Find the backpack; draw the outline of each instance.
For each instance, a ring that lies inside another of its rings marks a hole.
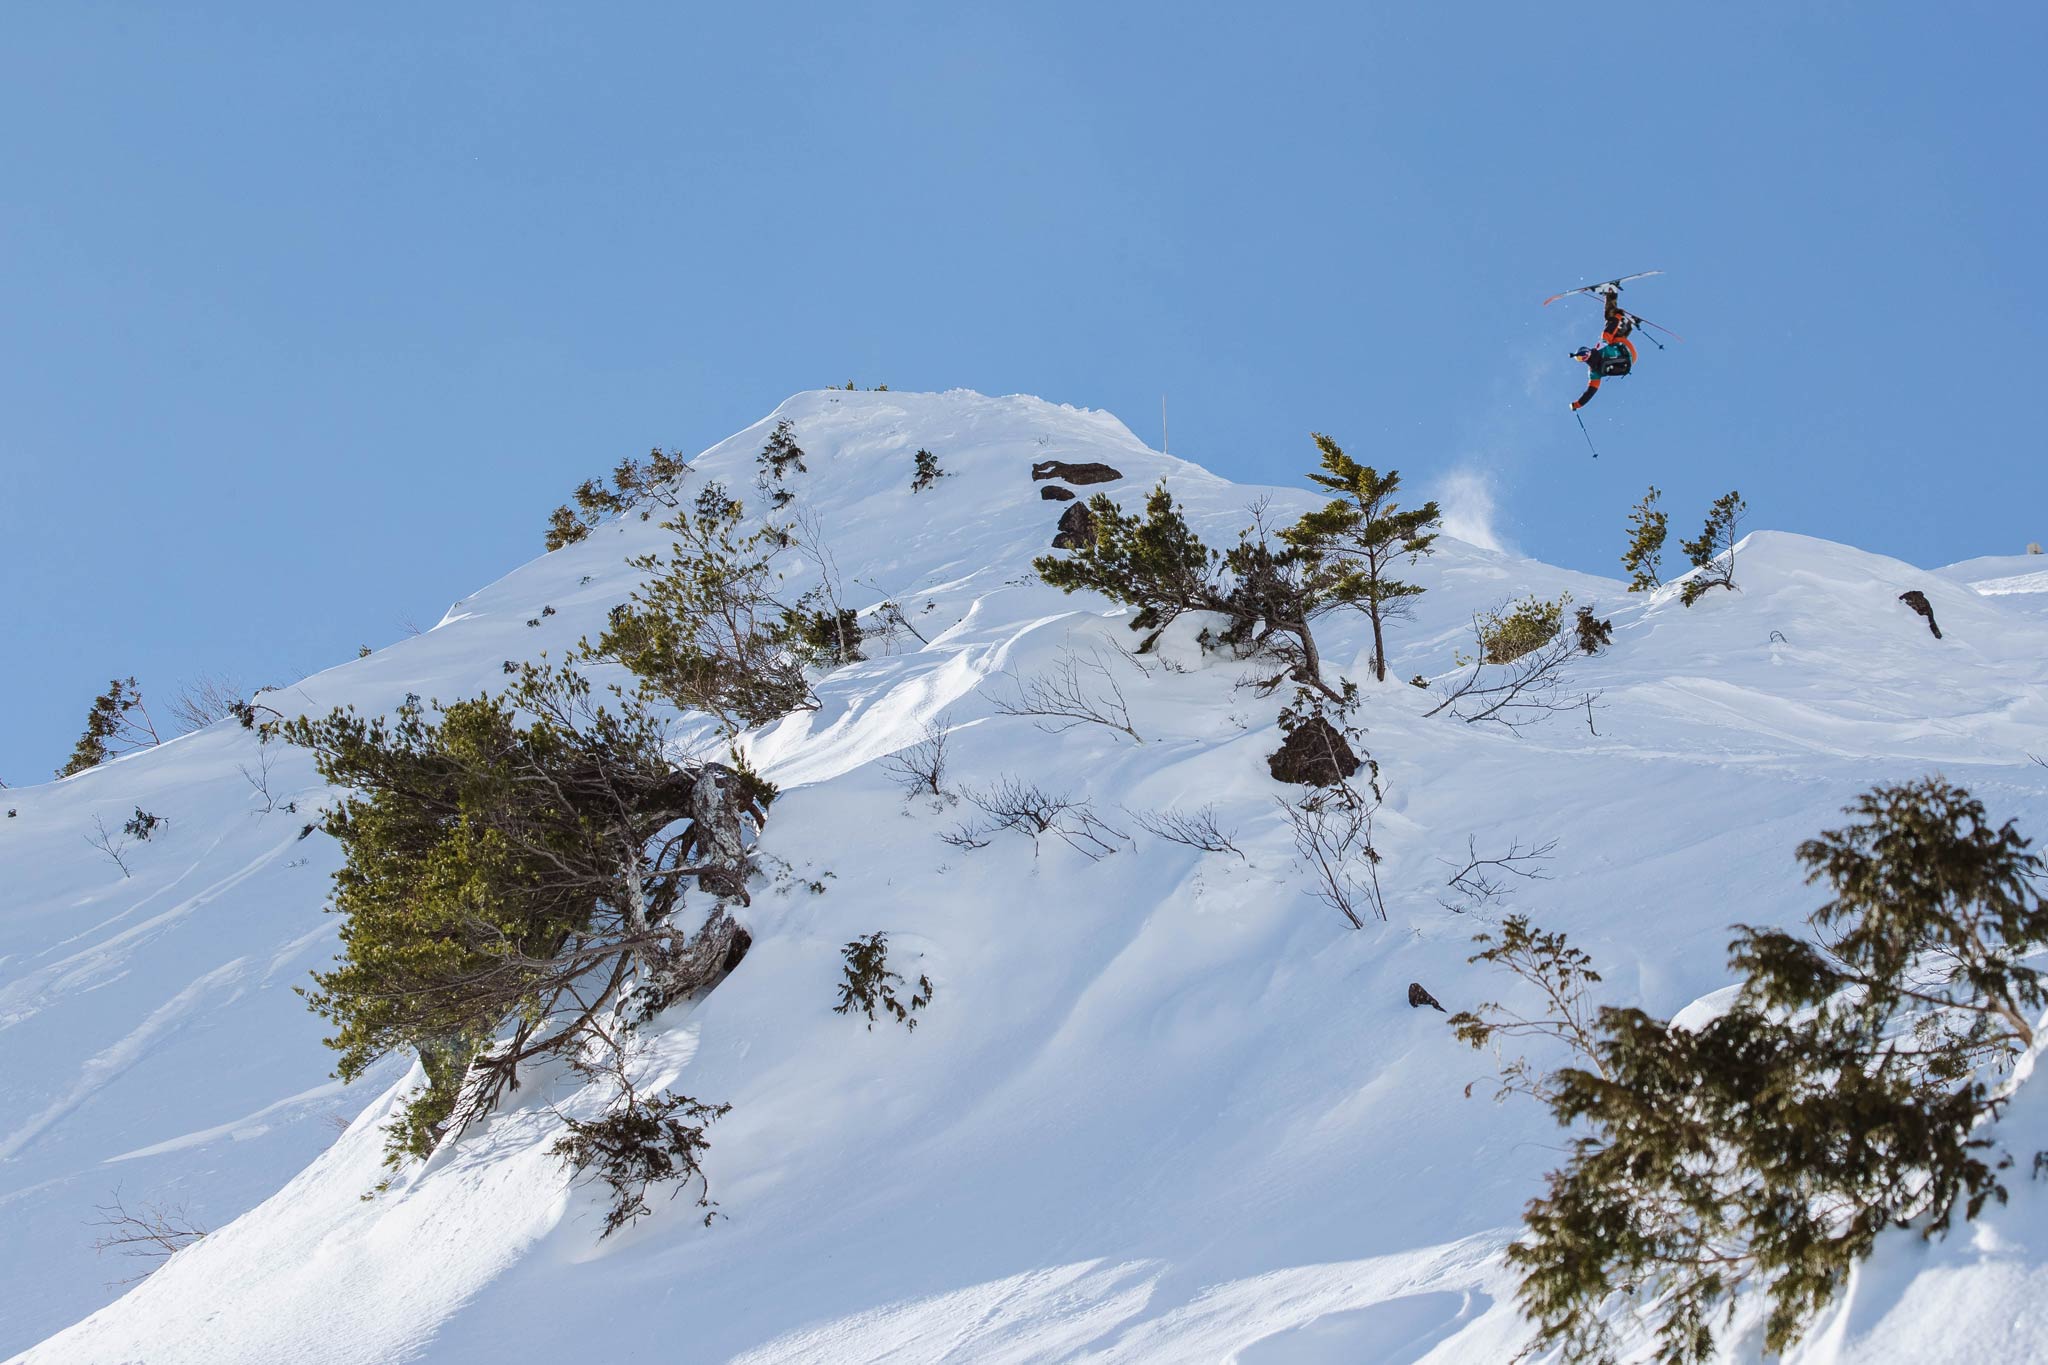
[[[1632,358],[1626,346],[1616,342],[1601,346],[1594,354],[1594,372],[1601,378],[1626,376],[1632,368]]]

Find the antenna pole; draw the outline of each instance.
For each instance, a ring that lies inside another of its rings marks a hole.
[[[1170,440],[1167,419],[1167,400],[1166,395],[1162,394],[1161,402],[1162,422],[1162,453],[1170,453]]]

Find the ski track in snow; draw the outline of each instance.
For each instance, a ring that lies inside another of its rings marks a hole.
[[[419,1074],[394,1058],[346,1089],[293,987],[334,947],[323,904],[336,849],[299,831],[324,795],[305,755],[278,748],[274,786],[302,812],[264,814],[243,777],[257,740],[229,723],[64,781],[7,793],[22,815],[0,831],[0,1278],[0,1350],[23,1362],[454,1362],[561,1357],[787,1362],[1499,1363],[1524,1340],[1499,1252],[1561,1140],[1536,1107],[1461,1096],[1489,1068],[1404,994],[1418,980],[1455,1011],[1505,988],[1466,960],[1484,917],[1445,908],[1446,857],[1557,838],[1557,857],[1509,903],[1594,953],[1613,1000],[1702,1021],[1725,1002],[1728,923],[1797,923],[1815,903],[1790,854],[1871,782],[1944,771],[2038,838],[2048,835],[2048,712],[2048,572],[2023,555],[1926,570],[1791,533],[1757,532],[1741,544],[1734,591],[1679,600],[1447,538],[1414,576],[1428,587],[1359,715],[1388,793],[1378,824],[1389,918],[1353,933],[1310,895],[1265,767],[1281,696],[1258,697],[1177,622],[1139,672],[1125,611],[1032,580],[1065,503],[1041,499],[1034,461],[1109,462],[1125,476],[1099,488],[1133,509],[1162,476],[1207,540],[1227,543],[1262,492],[1282,519],[1313,503],[1304,491],[1245,489],[1144,447],[1112,417],[1014,396],[807,393],[700,457],[695,474],[754,498],[754,456],[778,417],[791,418],[812,470],[795,487],[825,528],[849,603],[899,602],[918,630],[819,680],[820,706],[745,737],[747,754],[783,787],[763,847],[828,890],[763,887],[746,913],[755,946],[727,983],[646,1031],[645,1081],[735,1106],[710,1132],[711,1228],[682,1200],[599,1242],[600,1201],[547,1154],[563,1113],[594,1114],[603,1097],[557,1069],[530,1076],[502,1110],[380,1192],[380,1123]],[[2048,1191],[2015,1174],[2012,1203],[1940,1243],[1892,1233],[1789,1365],[2048,1359]],[[451,699],[501,687],[501,661],[567,649],[632,588],[626,557],[666,547],[659,525],[623,520],[455,602],[434,629],[265,697],[280,708],[390,710],[408,693]],[[1598,703],[1513,736],[1423,716],[1432,701],[1399,679],[1448,673],[1472,614],[1527,592],[1566,592],[1614,621],[1614,648],[1575,669]],[[936,719],[950,730],[954,787],[1008,774],[1087,797],[1126,838],[1101,862],[1009,835],[972,853],[939,842],[973,807],[906,801],[880,768]],[[988,694],[1095,644],[1115,668],[1143,742],[1097,725],[1054,734],[994,710]],[[116,1299],[82,1222],[120,1181],[130,1197],[186,1202],[214,1231]],[[914,1034],[832,1013],[842,943],[884,929],[894,965],[930,973],[938,993]],[[1213,805],[1244,857],[1203,855],[1144,835],[1130,812]],[[79,835],[140,805],[171,819],[121,876]],[[2022,1088],[2000,1134],[2019,1157],[2048,1144],[2048,1095]],[[1331,670],[1363,678],[1367,633],[1333,617],[1322,639]],[[952,477],[911,495],[910,453],[932,448]],[[1753,1314],[1730,1332],[1726,1362],[1756,1360]],[[1928,593],[1946,639],[1895,600],[1908,587]],[[789,597],[814,585],[816,569],[792,565]]]

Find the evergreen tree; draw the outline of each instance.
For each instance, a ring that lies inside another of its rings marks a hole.
[[[1532,652],[1555,638],[1561,628],[1564,609],[1572,602],[1568,592],[1553,600],[1539,598],[1532,594],[1503,608],[1479,614],[1475,622],[1475,632],[1483,663],[1507,664]]]
[[[1124,513],[1107,494],[1098,494],[1087,504],[1094,518],[1096,535],[1067,556],[1047,555],[1033,561],[1042,580],[1067,592],[1088,589],[1137,608],[1130,628],[1150,632],[1138,652],[1148,651],[1159,630],[1185,610],[1216,612],[1227,619],[1218,641],[1245,656],[1263,656],[1281,661],[1283,671],[1259,684],[1267,692],[1291,678],[1336,701],[1344,694],[1324,679],[1312,622],[1343,602],[1329,591],[1342,576],[1313,548],[1268,535],[1260,511],[1228,555],[1219,555],[1195,534],[1162,482],[1148,495],[1143,518]]]
[[[794,497],[793,491],[781,485],[791,472],[807,473],[807,466],[803,463],[804,451],[794,442],[792,423],[786,418],[778,423],[757,459],[759,470],[757,481],[759,487],[770,493],[772,505],[777,508],[785,507]]]
[[[1130,629],[1155,632],[1185,610],[1222,610],[1224,590],[1217,581],[1221,558],[1193,532],[1162,480],[1147,497],[1143,518],[1125,514],[1107,494],[1096,494],[1088,503],[1096,528],[1095,538],[1065,556],[1045,555],[1032,563],[1042,580],[1068,593],[1087,588],[1139,609]]]
[[[641,679],[646,689],[681,708],[709,713],[731,734],[816,705],[786,628],[787,607],[775,597],[777,559],[792,541],[770,528],[743,535],[740,528],[743,506],[709,486],[699,494],[698,509],[663,524],[678,536],[666,559],[654,553],[629,559],[629,565],[651,575],[626,603],[614,608],[607,628],[590,655],[622,663]]]
[[[1399,471],[1389,470],[1385,475],[1348,457],[1332,439],[1317,432],[1313,437],[1322,455],[1322,473],[1310,473],[1309,481],[1339,496],[1321,509],[1307,514],[1281,535],[1286,541],[1340,569],[1329,588],[1331,599],[1360,608],[1371,621],[1374,643],[1373,672],[1380,682],[1386,678],[1385,622],[1400,613],[1404,603],[1424,590],[1392,576],[1403,559],[1411,563],[1431,549],[1441,512],[1433,500],[1413,510],[1403,510],[1393,497],[1399,488]]]
[[[603,1043],[628,997],[645,1013],[717,980],[744,939],[725,902],[743,898],[748,865],[739,822],[766,816],[755,787],[719,765],[680,766],[671,760],[666,726],[630,695],[605,705],[574,668],[525,666],[507,694],[427,708],[411,696],[390,721],[345,710],[283,723],[282,736],[313,751],[322,778],[350,794],[323,821],[347,857],[335,876],[332,909],[343,916],[342,955],[306,995],[313,1009],[334,1024],[339,1077],[352,1080],[385,1054],[412,1049],[423,1059],[427,1078],[388,1130],[387,1158],[425,1157],[443,1136],[489,1110],[525,1062]],[[686,886],[693,880],[716,901],[694,936],[683,919]]]
[[[2048,945],[2048,905],[2034,889],[2043,865],[2010,823],[1994,827],[1970,794],[1936,779],[1872,790],[1850,809],[1859,822],[1801,845],[1799,860],[1833,895],[1812,917],[1813,938],[1738,925],[1729,965],[1746,976],[1731,1009],[1701,1026],[1675,1026],[1634,1009],[1592,1006],[1585,995],[1599,979],[1585,953],[1513,916],[1476,958],[1505,967],[1533,988],[1542,1008],[1527,1016],[1490,1004],[1450,1022],[1475,1048],[1531,1036],[1564,1045],[1574,1063],[1548,1072],[1517,1058],[1504,1063],[1501,1089],[1535,1096],[1579,1135],[1526,1214],[1527,1235],[1506,1253],[1521,1277],[1519,1300],[1538,1330],[1532,1346],[1574,1360],[1613,1359],[1617,1324],[1635,1317],[1656,1328],[1660,1361],[1705,1361],[1739,1291],[1755,1290],[1770,1301],[1763,1346],[1774,1355],[1788,1349],[1888,1226],[1918,1221],[1927,1237],[2005,1197],[1982,1126],[2005,1102],[1990,1086],[2029,1047],[2048,989],[2029,961]]]
[[[581,541],[590,534],[590,525],[580,518],[572,508],[564,504],[553,511],[544,538],[545,549],[550,552]]]
[[[1661,586],[1659,563],[1667,532],[1667,514],[1655,507],[1661,493],[1653,484],[1644,497],[1632,510],[1629,522],[1629,546],[1621,561],[1630,574],[1630,592],[1649,591]]]
[[[1612,619],[1598,619],[1590,606],[1580,606],[1577,610],[1575,623],[1577,643],[1584,654],[1596,655],[1612,643]]]
[[[1733,571],[1739,522],[1748,507],[1737,491],[1732,491],[1713,502],[1700,537],[1680,543],[1697,573],[1686,581],[1681,592],[1681,603],[1689,607],[1715,585],[1734,590]]]
[[[89,711],[85,729],[66,764],[55,772],[60,779],[85,771],[121,754],[160,743],[134,677],[111,680],[108,690],[95,699]]]

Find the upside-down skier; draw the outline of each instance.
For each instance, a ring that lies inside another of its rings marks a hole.
[[[1626,376],[1630,372],[1637,357],[1636,347],[1630,336],[1639,320],[1621,308],[1618,302],[1619,283],[1604,283],[1591,290],[1601,295],[1604,307],[1604,321],[1600,347],[1579,347],[1571,357],[1585,363],[1591,372],[1586,390],[1569,405],[1574,412],[1592,400],[1605,378]]]

